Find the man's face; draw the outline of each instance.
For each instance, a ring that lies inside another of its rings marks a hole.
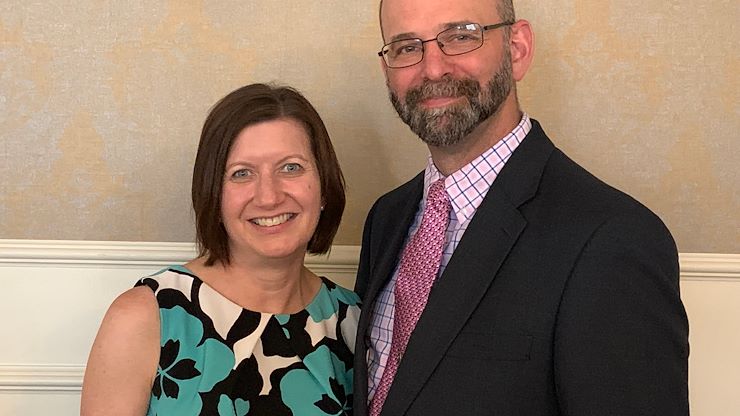
[[[503,29],[485,32],[485,41],[481,48],[462,55],[452,56],[444,55],[435,42],[425,43],[424,60],[413,66],[399,69],[385,68],[386,77],[391,101],[402,120],[430,146],[449,146],[458,143],[481,123],[495,113],[508,96],[513,84],[510,52],[504,45]],[[499,22],[495,0],[460,0],[453,2],[442,0],[384,0],[381,16],[385,42],[412,37],[417,37],[426,40],[434,37],[451,24],[472,22],[487,25]]]

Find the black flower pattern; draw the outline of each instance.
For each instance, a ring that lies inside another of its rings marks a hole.
[[[195,367],[195,362],[191,359],[183,359],[176,362],[180,348],[180,342],[176,340],[168,340],[161,349],[158,373],[154,381],[152,394],[160,400],[163,392],[166,397],[177,399],[179,395],[179,387],[176,380],[188,380],[196,377],[201,374]]]
[[[327,414],[332,415],[350,416],[352,411],[352,394],[346,395],[343,386],[338,382],[336,378],[330,378],[329,381],[331,386],[332,392],[337,399],[336,401],[332,397],[325,393],[322,395],[322,399],[313,404]]]
[[[138,284],[150,287],[155,294],[159,308],[162,337],[158,370],[152,388],[148,414],[176,414],[180,416],[195,416],[201,414],[217,414],[243,416],[251,414],[267,414],[274,416],[303,414],[307,411],[328,416],[352,416],[352,352],[344,338],[347,328],[352,328],[359,313],[359,297],[322,277],[323,285],[316,297],[304,310],[291,314],[267,314],[243,309],[211,288],[190,271],[182,266],[173,266],[151,276],[141,279]],[[260,331],[253,346],[243,341],[248,338],[255,339],[255,331]]]

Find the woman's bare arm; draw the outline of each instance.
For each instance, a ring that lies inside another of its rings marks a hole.
[[[81,416],[144,416],[147,411],[153,380],[156,374],[160,350],[160,327],[158,306],[151,290],[143,286],[128,290],[119,296],[111,305],[103,320],[91,350],[83,382],[81,405]]]

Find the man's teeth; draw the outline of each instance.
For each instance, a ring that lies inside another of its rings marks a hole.
[[[266,218],[255,218],[250,221],[260,226],[266,227],[270,227],[274,226],[279,225],[289,220],[292,216],[292,214],[285,213],[287,214],[282,214],[274,217]]]

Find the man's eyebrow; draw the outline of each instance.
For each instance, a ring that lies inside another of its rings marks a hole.
[[[406,32],[395,35],[388,40],[389,44],[391,42],[402,40],[421,38],[418,33],[412,32]],[[441,25],[439,30],[440,32],[451,28],[467,25],[473,23],[469,20],[463,20],[461,21],[449,22]]]
[[[442,26],[444,28],[441,30],[446,30],[455,27],[463,27],[467,25],[472,24],[473,22],[469,20],[463,20],[461,21],[451,22],[447,23]]]
[[[412,32],[407,32],[399,34],[398,34],[392,37],[388,40],[389,43],[401,40],[405,40],[410,39],[419,38],[419,37],[416,33]]]

